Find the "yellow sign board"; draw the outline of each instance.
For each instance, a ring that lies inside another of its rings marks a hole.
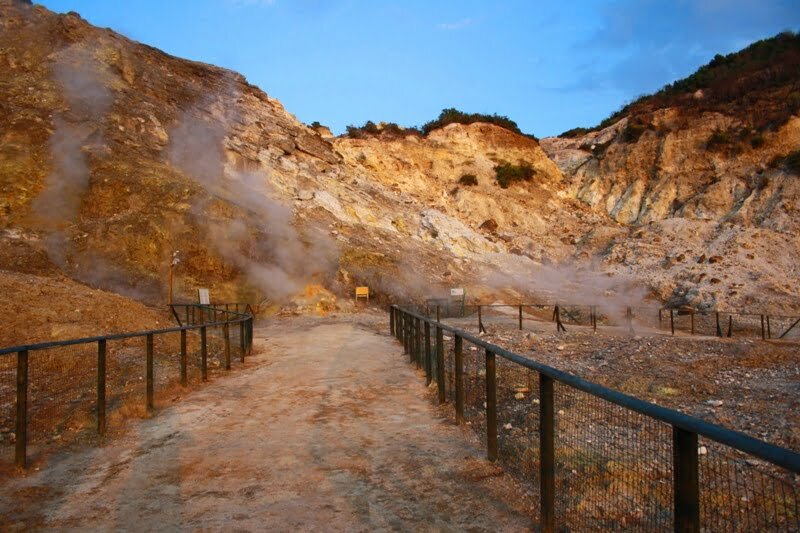
[[[367,287],[356,287],[355,292],[355,297],[356,301],[360,298],[366,299],[368,302],[369,298],[369,288]]]

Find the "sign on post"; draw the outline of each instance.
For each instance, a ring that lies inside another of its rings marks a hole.
[[[462,288],[451,288],[450,293],[451,297],[463,297],[464,295],[464,289]]]
[[[369,299],[369,288],[367,287],[356,287],[355,292],[355,300],[358,301],[361,297],[361,299],[365,299],[367,302]]]
[[[202,305],[210,305],[210,294],[209,289],[205,288],[199,288],[198,291],[199,303]]]

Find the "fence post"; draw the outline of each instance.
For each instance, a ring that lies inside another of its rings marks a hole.
[[[153,349],[153,333],[146,334],[146,409],[148,414],[150,414],[154,407],[154,372]]]
[[[671,335],[675,336],[674,319],[674,310],[672,309],[670,309],[670,321]]]
[[[104,435],[106,431],[106,363],[107,343],[105,339],[99,339],[98,344],[97,375],[97,426],[98,434]]]
[[[254,318],[252,314],[247,318],[248,342],[247,349],[248,355],[252,353],[253,339],[253,334]]]
[[[662,327],[662,310],[660,307],[658,310],[658,315],[659,329],[663,328]]]
[[[519,315],[518,319],[519,325],[519,330],[523,330],[523,309],[521,303],[519,306],[519,310],[518,315]]]
[[[202,326],[200,329],[201,339],[201,373],[203,382],[208,380],[207,353],[207,333],[206,326]]]
[[[390,306],[389,311],[390,333],[393,337],[395,334],[395,328],[394,315],[395,313],[394,306]]]
[[[728,328],[727,337],[732,337],[733,329],[733,325],[732,314],[729,314],[729,319]]]
[[[718,337],[722,337],[722,329],[721,331],[719,312],[715,312],[716,320],[716,333]]]
[[[432,362],[430,340],[430,323],[426,321],[424,324],[424,332],[425,354],[426,385],[429,386],[432,380]]]
[[[596,306],[592,306],[592,322],[593,332],[597,332],[597,313]]]
[[[28,350],[17,351],[16,398],[16,416],[15,439],[15,462],[16,466],[22,469],[26,469],[27,459],[27,401],[28,397],[27,393],[28,389]]]
[[[762,340],[766,340],[765,327],[765,322],[764,315],[762,314],[760,315],[761,327],[761,336]]]
[[[188,385],[187,368],[187,342],[186,331],[184,328],[180,333],[180,347],[181,351],[180,360],[180,377],[181,383],[184,387]]]
[[[408,355],[409,351],[408,340],[408,319],[407,315],[404,310],[401,315],[402,317],[401,321],[402,325],[402,339],[404,354]]]
[[[440,322],[440,307],[438,304],[436,307],[436,321],[439,322]]]
[[[225,366],[226,370],[231,370],[231,355],[230,338],[229,325],[226,321],[223,326],[224,343],[225,357]]]
[[[422,369],[422,332],[421,319],[417,318],[415,322],[415,346],[416,364],[418,369]]]
[[[690,313],[691,331],[691,335],[695,335],[695,313],[693,309]]]
[[[540,373],[539,378],[540,400],[540,512],[542,532],[552,533],[555,529],[555,462],[554,435],[555,431],[554,408],[554,383],[552,378]]]
[[[673,489],[674,499],[674,531],[679,532],[700,532],[700,526],[698,456],[698,439],[697,434],[673,426],[673,461],[674,483]]]
[[[246,346],[245,329],[245,320],[243,320],[239,323],[240,333],[240,360],[243,364],[245,357]]]
[[[770,339],[771,339],[770,317],[769,315],[768,315],[766,316],[767,334],[767,338]]]
[[[497,457],[497,416],[496,393],[496,367],[495,354],[487,349],[485,353],[485,358],[486,400],[487,449],[487,459],[490,461],[496,461]]]
[[[409,356],[409,361],[413,362],[413,344],[412,340],[414,323],[413,325],[413,318],[408,314],[407,321],[407,352]]]
[[[436,350],[437,374],[438,400],[440,404],[444,403],[446,399],[445,390],[445,377],[444,358],[443,335],[443,330],[438,324],[436,327]]]
[[[633,314],[632,310],[630,306],[628,306],[626,312],[626,317],[628,329],[628,333],[631,335],[635,334],[632,323]]]
[[[458,335],[454,335],[454,342],[455,377],[455,405],[456,421],[458,425],[464,423],[464,394],[463,371],[463,339]]]

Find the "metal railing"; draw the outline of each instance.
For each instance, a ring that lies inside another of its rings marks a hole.
[[[529,359],[436,320],[398,306],[390,306],[390,332],[403,343],[405,353],[425,373],[427,384],[436,383],[439,403],[453,402],[456,422],[465,423],[485,435],[488,460],[502,462],[507,469],[519,475],[539,493],[539,515],[542,531],[568,530],[783,531],[800,531],[800,454],[596,384]]]
[[[734,311],[699,311],[689,308],[680,308],[558,303],[551,302],[506,304],[459,303],[451,305],[445,301],[445,305],[415,305],[413,310],[438,319],[476,317],[476,325],[479,332],[486,331],[484,319],[491,317],[515,318],[521,331],[525,320],[551,320],[556,326],[558,331],[565,331],[564,325],[578,325],[592,327],[595,331],[599,323],[607,325],[617,325],[632,333],[639,327],[647,327],[669,332],[674,336],[678,331],[690,334],[723,337],[759,337],[763,340],[772,339],[784,339],[793,333],[795,340],[800,332],[800,316]]]
[[[164,397],[176,384],[185,387],[194,382],[209,380],[209,374],[221,369],[230,370],[237,355],[241,363],[252,350],[253,316],[246,304],[172,304],[171,309],[179,327],[41,343],[0,349],[0,450],[13,443],[15,465],[20,468],[27,467],[30,445],[43,449],[85,440],[91,426],[96,427],[95,435],[104,436],[110,423],[117,423],[129,416],[149,416],[155,411],[157,392]]]

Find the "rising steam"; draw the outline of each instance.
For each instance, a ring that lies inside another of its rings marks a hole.
[[[235,112],[221,107],[222,98],[214,100],[207,99],[188,111],[171,131],[168,155],[171,163],[196,179],[208,193],[209,198],[197,201],[193,207],[198,226],[207,228],[206,236],[217,253],[247,276],[248,281],[270,298],[280,300],[299,293],[307,283],[329,275],[336,269],[338,253],[334,244],[324,232],[311,228],[302,233],[294,227],[292,210],[277,200],[268,175],[258,172],[240,172],[226,167],[224,146],[231,125],[237,118]],[[208,205],[215,198],[222,199],[248,213],[249,224],[241,219],[227,219],[215,218],[209,214]],[[224,101],[235,101],[238,95],[232,89]]]

